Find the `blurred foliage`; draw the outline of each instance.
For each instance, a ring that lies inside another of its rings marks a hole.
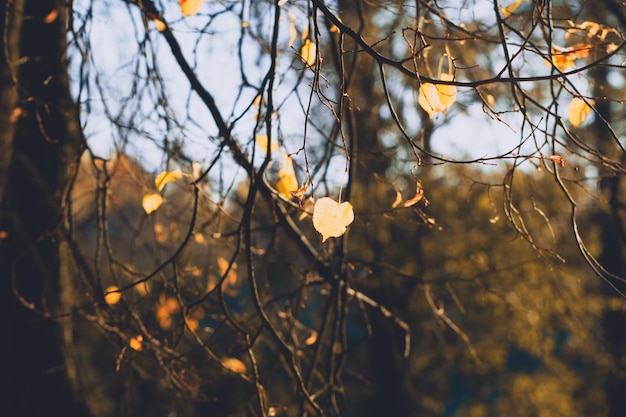
[[[614,365],[604,345],[600,319],[605,308],[624,309],[624,301],[606,293],[570,239],[567,208],[558,189],[544,170],[515,173],[516,204],[534,240],[532,246],[506,220],[504,185],[489,183],[493,174],[459,165],[424,169],[420,181],[426,198],[414,206],[392,208],[395,186],[382,182],[370,188],[373,214],[359,212],[349,234],[348,281],[352,287],[375,300],[407,323],[411,333],[410,358],[403,358],[405,336],[402,329],[380,309],[348,293],[346,325],[343,336],[343,378],[350,411],[356,415],[370,415],[368,403],[379,397],[393,413],[397,404],[382,396],[388,386],[397,387],[396,397],[407,415],[510,416],[606,416],[603,384],[607,373]],[[192,197],[181,182],[166,192],[164,206],[151,216],[142,212],[139,197],[150,185],[149,177],[133,159],[121,156],[106,163],[109,205],[106,217],[107,241],[97,248],[98,211],[93,204],[100,172],[86,161],[74,187],[77,237],[84,259],[103,259],[100,271],[103,287],[113,284],[122,288],[122,300],[113,306],[99,303],[86,307],[85,291],[74,290],[85,307],[76,320],[73,345],[81,349],[75,364],[98,415],[126,415],[155,391],[162,393],[150,401],[155,416],[167,409],[182,413],[212,413],[216,415],[244,415],[255,393],[250,381],[238,377],[252,369],[238,325],[262,338],[264,331],[254,313],[230,217],[237,217],[242,201],[231,200],[219,204],[202,197],[195,229],[175,263],[158,269],[186,238]],[[305,276],[307,265],[277,228],[272,208],[259,202],[254,219],[254,247],[256,271],[276,326],[283,329],[300,352],[312,352],[332,340],[320,333],[332,304],[328,288],[312,276],[309,283],[294,279],[293,270]],[[267,393],[283,415],[296,415],[300,404],[294,400],[290,376],[277,366],[281,359],[275,348],[262,342],[256,350],[256,362]],[[129,347],[130,339],[138,334],[151,335],[140,350]],[[377,357],[376,341],[389,345],[393,356]],[[312,232],[309,216],[299,221],[303,229]],[[592,235],[597,227],[590,223],[587,232]],[[372,253],[372,247],[384,248],[382,253]],[[600,245],[596,238],[589,239],[592,246]],[[103,324],[108,336],[98,330]],[[410,196],[412,187],[401,192]],[[411,176],[404,183],[416,182]]]

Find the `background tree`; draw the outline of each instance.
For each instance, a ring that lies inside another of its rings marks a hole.
[[[63,1],[8,1],[2,8],[0,19],[2,42],[0,109],[0,267],[3,314],[3,329],[8,348],[3,356],[3,395],[6,412],[12,415],[47,416],[51,409],[66,415],[87,415],[80,402],[75,400],[65,373],[60,329],[57,322],[50,319],[58,314],[60,277],[59,244],[62,235],[57,228],[67,196],[67,170],[76,164],[82,143],[77,112],[70,95],[67,65],[65,61],[66,41],[66,14],[62,13]]]
[[[620,119],[624,82],[623,9],[606,0],[602,17],[592,2],[459,2],[311,1],[282,2],[123,1],[85,2],[68,3],[72,93],[80,108],[80,130],[68,115],[71,108],[63,94],[59,120],[74,144],[85,145],[78,166],[78,146],[62,161],[71,175],[66,199],[52,198],[44,230],[60,227],[61,266],[52,258],[42,264],[65,280],[62,295],[52,286],[48,295],[62,297],[66,371],[93,415],[273,415],[560,415],[619,415],[622,378],[623,271],[614,265],[619,256],[623,204],[619,200],[624,150]],[[12,251],[8,265],[14,265],[21,246],[7,226],[2,245]],[[63,190],[64,178],[50,173],[46,190]],[[4,114],[10,129],[20,130],[8,111],[24,106],[9,103]],[[63,10],[60,5],[42,16],[54,23]],[[23,303],[46,318],[54,311]],[[7,186],[3,201],[10,202],[18,189]],[[33,298],[17,286],[22,301]],[[62,50],[46,49],[61,58]]]

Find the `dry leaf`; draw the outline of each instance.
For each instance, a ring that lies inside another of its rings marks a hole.
[[[315,203],[313,213],[313,226],[322,236],[322,243],[331,237],[338,237],[343,235],[348,227],[354,221],[354,214],[352,206],[349,202],[338,203],[330,198],[326,197],[320,199]]]
[[[418,102],[423,109],[428,113],[430,118],[433,118],[438,112],[447,112],[456,100],[457,89],[456,86],[450,85],[437,85],[430,83],[424,83],[419,87]],[[452,81],[454,77],[450,74],[444,74],[440,74],[440,78],[444,81]]]
[[[224,258],[218,255],[217,260],[217,264],[220,276],[224,277],[227,271],[229,271],[224,281],[227,286],[232,286],[236,285],[237,281],[237,276],[236,269],[238,264],[234,263],[230,266],[230,262]],[[230,271],[228,268],[230,267]]]
[[[246,371],[246,367],[244,363],[240,360],[236,358],[231,357],[227,357],[222,360],[222,365],[226,368],[233,372],[238,373],[245,373]]]
[[[204,246],[208,245],[208,243],[205,238],[203,234],[199,232],[195,232],[193,236],[194,240],[196,243]]]
[[[557,67],[561,72],[565,71],[569,68],[575,66],[575,60],[578,59],[583,58],[588,56],[590,51],[591,47],[590,45],[576,45],[566,48],[561,48],[553,47],[551,54],[552,64]]]
[[[256,144],[259,148],[261,150],[265,153],[267,152],[268,148],[268,136],[266,135],[258,135],[255,139]],[[276,151],[280,149],[280,145],[274,141],[272,140],[269,146],[270,146],[270,152],[272,152]]]
[[[150,214],[159,208],[163,201],[163,199],[161,195],[157,193],[149,193],[144,196],[142,200],[142,205],[146,213]]]
[[[568,110],[568,114],[567,118],[569,122],[573,127],[577,127],[584,123],[592,109],[590,106],[594,104],[594,100],[587,100],[587,102],[580,98],[576,97],[571,100]]]
[[[175,171],[163,171],[156,177],[155,182],[155,187],[161,192],[165,185],[171,182],[173,182],[183,177],[183,175],[180,169],[176,169]]]
[[[24,109],[20,106],[16,106],[12,111],[9,117],[9,121],[10,123],[14,123],[23,115],[24,111]]]
[[[421,184],[418,180],[416,188],[416,193],[414,197],[404,202],[403,207],[408,207],[412,206],[417,203],[423,198],[424,194],[423,190],[421,186]]]
[[[179,5],[180,5],[183,16],[188,16],[196,14],[200,8],[204,1],[205,0],[179,0]]]
[[[302,47],[301,52],[301,59],[308,65],[306,66],[312,67],[315,63],[316,59],[317,49],[316,44],[309,39],[306,39]]]
[[[292,158],[285,153],[281,153],[280,157],[281,163],[279,171],[279,179],[276,184],[276,188],[280,195],[287,199],[291,198],[293,192],[297,192],[299,185],[294,167]]]
[[[57,9],[54,9],[48,13],[48,15],[44,18],[43,22],[46,24],[50,24],[54,22],[57,19],[59,12]]]
[[[106,304],[110,305],[114,305],[118,303],[121,299],[121,292],[119,291],[119,287],[115,286],[110,286],[105,289],[105,293],[104,300]]]
[[[133,350],[138,351],[142,351],[143,347],[143,337],[142,335],[138,335],[134,337],[132,337],[129,341],[129,345]]]
[[[153,20],[152,20],[154,24],[156,29],[160,32],[162,32],[166,30],[167,26],[163,21],[157,18],[153,18]]]
[[[402,195],[400,190],[395,184],[391,184],[393,185],[396,192],[396,197],[391,207],[394,209],[398,206],[399,206],[402,201]]]
[[[557,164],[562,167],[565,167],[566,165],[566,160],[562,157],[558,155],[553,155],[547,158],[550,160],[551,160]]]
[[[291,191],[291,195],[301,201],[304,197],[308,188],[308,182],[307,182],[304,184],[295,191]]]
[[[522,3],[526,2],[528,0],[515,0],[511,5],[504,7],[501,8],[502,15],[503,19],[508,17],[516,11]]]
[[[311,334],[304,342],[305,345],[309,346],[315,344],[317,340],[318,336],[317,332],[313,330]]]

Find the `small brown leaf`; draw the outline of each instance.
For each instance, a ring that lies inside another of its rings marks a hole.
[[[54,22],[57,19],[59,12],[57,9],[54,9],[48,13],[48,15],[44,18],[43,22],[46,24],[50,24]]]
[[[303,184],[298,190],[294,191],[289,192],[300,201],[303,199],[308,187],[308,182],[304,184]]]
[[[558,155],[553,155],[547,158],[550,160],[551,160],[557,164],[562,167],[565,167],[566,165],[566,160],[562,157]]]
[[[419,180],[417,183],[416,189],[416,193],[414,197],[404,202],[403,206],[406,207],[410,207],[421,201],[424,195],[424,191]]]

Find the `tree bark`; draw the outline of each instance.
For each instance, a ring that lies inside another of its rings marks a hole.
[[[58,228],[62,214],[62,197],[66,182],[67,169],[77,158],[81,139],[78,128],[76,109],[71,100],[66,61],[66,24],[67,4],[62,0],[15,0],[6,2],[1,11],[2,46],[1,73],[3,87],[0,100],[0,248],[0,294],[5,310],[2,327],[8,349],[3,356],[3,411],[6,415],[34,417],[48,415],[81,416],[88,415],[74,397],[66,376],[59,323],[51,318],[56,314],[60,275],[59,271]]]

